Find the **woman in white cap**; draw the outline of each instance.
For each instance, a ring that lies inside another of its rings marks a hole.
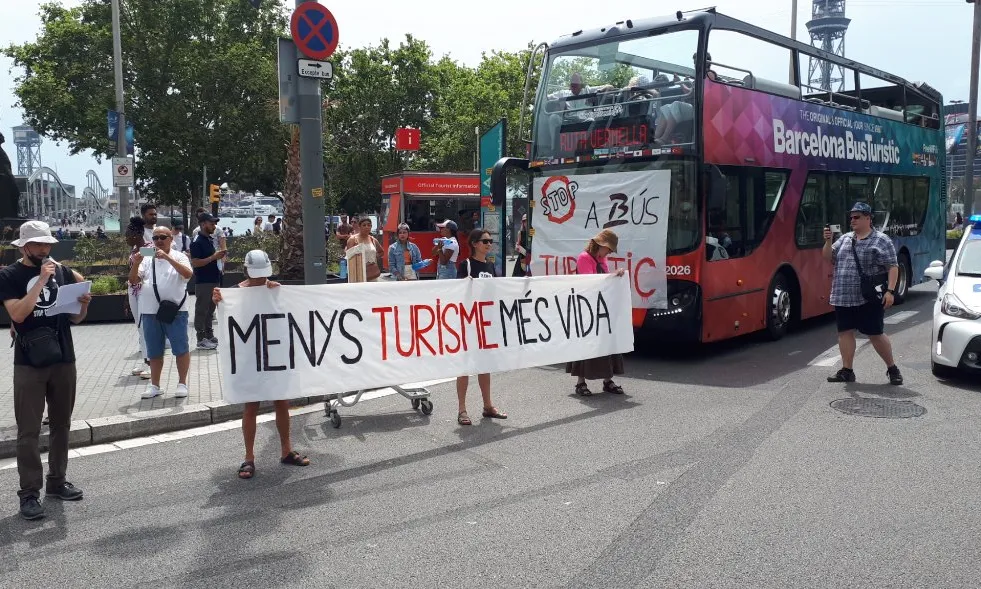
[[[280,284],[269,279],[272,274],[272,263],[265,251],[259,250],[251,250],[246,254],[244,262],[247,278],[232,288],[242,288],[255,287],[278,288]],[[279,434],[281,446],[281,463],[299,466],[308,466],[310,462],[309,458],[292,449],[290,437],[289,400],[274,400],[276,426]],[[249,402],[244,405],[242,425],[245,448],[245,459],[238,471],[238,476],[243,479],[251,479],[255,473],[254,445],[256,434],[259,402]],[[222,301],[221,289],[215,288],[212,295],[213,302],[217,305]]]

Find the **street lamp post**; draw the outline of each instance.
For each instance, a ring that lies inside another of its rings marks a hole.
[[[970,89],[968,120],[968,150],[966,155],[965,200],[965,215],[969,217],[974,213],[974,179],[975,157],[977,146],[977,119],[979,72],[979,60],[981,60],[981,3],[977,0],[967,0],[974,5],[974,17],[971,62]]]
[[[797,37],[798,11],[798,0],[792,0],[791,21],[791,39],[796,41]],[[789,70],[789,84],[796,85],[796,71],[793,54],[791,52]]]
[[[113,45],[116,101],[116,109],[118,114],[117,123],[117,139],[116,154],[120,157],[127,157],[126,123],[124,109],[123,73],[121,49],[120,12],[119,0],[111,0]],[[120,231],[122,231],[129,218],[129,188],[121,185],[118,189],[118,210]]]

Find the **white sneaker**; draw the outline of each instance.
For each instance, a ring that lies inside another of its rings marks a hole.
[[[147,368],[145,364],[140,364],[140,365],[132,369],[131,375],[138,376],[142,374]]]
[[[144,380],[148,380],[151,379],[151,372],[149,368],[146,368],[139,374],[140,378]]]
[[[186,384],[178,384],[175,393],[175,398],[186,398],[189,393],[188,388]]]
[[[208,339],[204,339],[197,343],[197,348],[207,350],[213,350],[217,348],[217,344]]]
[[[157,385],[150,384],[140,398],[145,399],[151,399],[162,394],[161,390]]]

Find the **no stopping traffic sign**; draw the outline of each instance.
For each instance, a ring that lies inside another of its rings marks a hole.
[[[300,52],[312,59],[319,60],[326,60],[336,49],[339,38],[339,33],[336,20],[329,10],[317,2],[305,2],[295,9],[291,18],[291,31],[293,40]]]

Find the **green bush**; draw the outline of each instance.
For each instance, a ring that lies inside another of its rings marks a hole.
[[[946,239],[960,239],[963,235],[963,229],[950,229],[952,230],[947,230],[946,235]]]
[[[124,291],[124,287],[116,276],[100,276],[92,279],[91,293],[93,296],[102,295],[106,295]]]

